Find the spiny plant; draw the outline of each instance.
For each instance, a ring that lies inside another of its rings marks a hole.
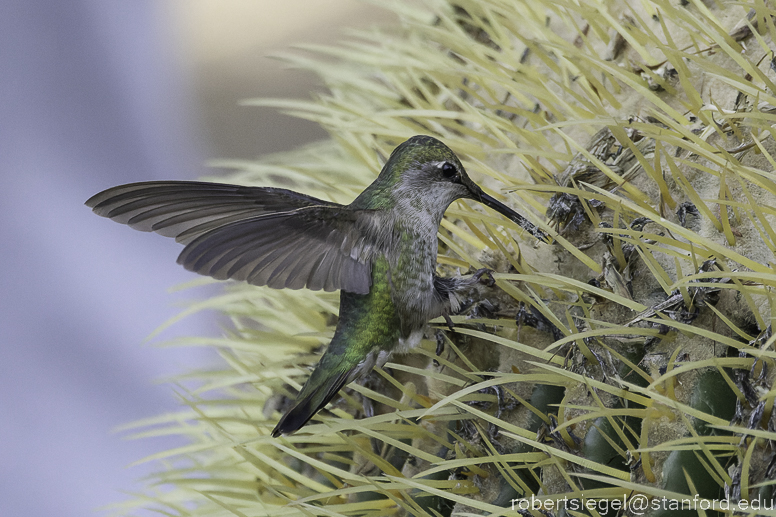
[[[352,33],[352,40],[337,47],[304,46],[310,54],[285,56],[291,65],[317,72],[329,89],[312,101],[257,99],[246,104],[271,106],[318,123],[332,135],[329,141],[255,162],[222,161],[216,164],[232,171],[226,181],[288,187],[345,204],[371,182],[390,150],[409,136],[426,133],[441,139],[461,157],[472,177],[554,236],[554,245],[541,244],[513,224],[460,201],[449,209],[440,231],[440,264],[447,275],[485,266],[495,271],[496,286],[472,288],[452,333],[436,320],[418,352],[397,357],[362,383],[353,385],[299,433],[274,440],[269,433],[330,339],[336,317],[336,294],[305,291],[279,291],[226,283],[223,294],[194,307],[219,310],[231,320],[221,339],[192,338],[192,343],[214,347],[223,359],[222,368],[183,377],[187,410],[135,424],[135,437],[179,433],[189,444],[148,458],[159,465],[146,493],[115,510],[125,515],[142,506],[166,515],[514,515],[513,501],[533,494],[544,500],[652,497],[772,501],[776,463],[773,308],[776,196],[774,14],[771,2],[535,0],[443,0],[393,5],[401,20],[400,26]]]

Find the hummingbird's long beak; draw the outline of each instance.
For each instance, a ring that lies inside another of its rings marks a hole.
[[[525,229],[540,240],[547,242],[548,238],[547,234],[540,229],[521,215],[494,198],[487,194],[478,186],[472,183],[469,187],[472,192],[472,198],[495,210]]]

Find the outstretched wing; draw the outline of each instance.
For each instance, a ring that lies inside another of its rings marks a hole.
[[[96,213],[142,231],[153,231],[187,244],[177,260],[188,269],[218,279],[243,280],[255,285],[266,285],[274,288],[342,290],[364,294],[368,292],[371,282],[371,259],[376,244],[368,239],[369,211],[356,210],[284,189],[197,182],[162,181],[130,184],[111,188],[92,197],[85,203]]]

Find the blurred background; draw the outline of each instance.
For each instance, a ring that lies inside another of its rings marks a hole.
[[[204,298],[213,286],[171,293],[169,288],[197,278],[174,263],[181,246],[158,235],[140,233],[92,214],[83,204],[91,195],[116,184],[159,179],[193,179],[209,172],[204,163],[211,158],[252,158],[327,137],[316,125],[277,114],[270,109],[238,106],[239,100],[255,97],[307,97],[323,88],[312,74],[283,68],[283,63],[266,57],[298,43],[332,43],[343,38],[343,28],[390,23],[393,16],[372,4],[345,0],[0,0],[0,264],[0,515],[83,517],[142,488],[137,480],[148,472],[148,465],[127,466],[146,456],[182,443],[172,438],[127,441],[111,431],[118,425],[180,408],[172,387],[154,381],[214,362],[206,350],[157,347],[160,342],[182,336],[220,334],[215,316],[197,313],[146,341],[155,328],[180,312],[185,301]]]

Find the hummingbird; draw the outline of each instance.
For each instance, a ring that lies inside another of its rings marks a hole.
[[[158,181],[135,183],[110,188],[91,197],[85,204],[97,214],[142,231],[151,231],[173,238],[185,246],[177,259],[186,269],[218,279],[232,279],[272,288],[340,290],[339,318],[333,338],[293,404],[279,420],[271,436],[293,433],[302,427],[346,385],[385,364],[392,353],[403,353],[420,344],[428,320],[453,314],[461,307],[456,293],[476,283],[485,269],[467,277],[441,277],[436,274],[438,244],[437,231],[446,208],[457,199],[473,199],[495,210],[544,241],[547,236],[530,221],[486,193],[470,179],[456,154],[438,139],[421,135],[412,137],[395,148],[376,179],[348,205],[337,204],[285,189],[190,181]]]

